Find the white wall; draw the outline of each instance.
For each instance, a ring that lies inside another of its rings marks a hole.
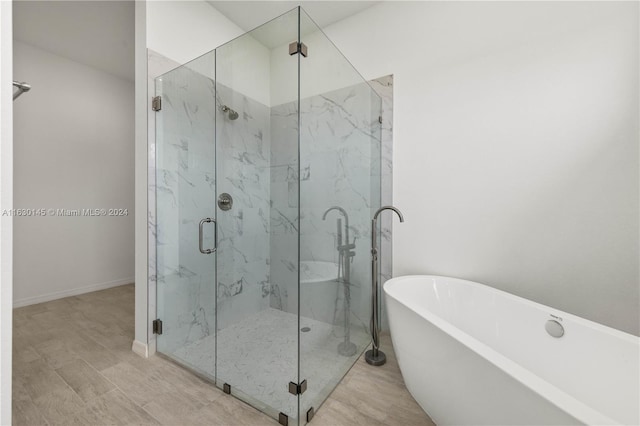
[[[233,23],[205,1],[176,0],[178,1],[148,1],[146,13],[147,47],[182,64],[194,59],[199,56],[244,33],[242,29]]]
[[[13,208],[13,123],[12,94],[11,87],[13,62],[12,53],[12,2],[0,1],[0,210]],[[0,424],[7,425],[11,424],[12,414],[12,301],[13,278],[12,273],[12,238],[13,227],[12,218],[7,216],[0,216]]]
[[[633,2],[386,2],[324,29],[366,79],[394,73],[394,204],[404,212],[406,223],[394,226],[394,275],[430,273],[471,279],[634,334],[640,332],[638,305],[638,197],[638,4]]]
[[[15,101],[14,128],[15,152],[15,204],[17,208],[113,209],[128,209],[128,215],[117,217],[23,217],[15,218],[14,266],[15,270],[14,293],[14,306],[21,306],[117,285],[133,282],[134,270],[133,222],[134,208],[133,144],[134,138],[133,82],[50,53],[17,40],[14,45],[14,75],[34,87]]]
[[[179,1],[147,1],[147,47],[180,64],[184,64],[228,42],[246,32],[236,25],[205,1]],[[269,64],[269,50],[251,37],[242,37],[218,52],[217,65],[219,82],[266,105],[270,105]],[[194,65],[198,67],[197,71],[213,77],[215,64],[212,57],[208,67],[201,61]]]

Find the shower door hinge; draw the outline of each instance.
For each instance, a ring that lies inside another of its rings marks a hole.
[[[303,57],[307,57],[308,53],[308,49],[306,45],[304,43],[298,42],[293,42],[289,44],[289,53],[291,56],[300,53]]]
[[[312,407],[307,411],[306,416],[307,422],[310,422],[314,416],[315,414],[314,408]]]
[[[160,111],[162,107],[161,96],[156,96],[152,98],[152,110],[158,112],[156,111]]]
[[[155,334],[162,335],[163,331],[163,324],[161,320],[159,319],[157,319],[152,321],[152,326],[153,334]]]
[[[380,115],[378,120],[381,125],[383,122],[383,120],[382,115],[381,117]]]
[[[305,379],[299,384],[292,382],[289,383],[289,392],[294,395],[298,395],[302,394],[306,391],[307,387],[307,380]]]
[[[280,411],[278,420],[280,424],[284,426],[288,426],[288,416],[285,414],[281,412]]]

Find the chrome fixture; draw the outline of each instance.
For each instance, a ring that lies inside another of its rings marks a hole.
[[[223,193],[219,195],[217,203],[219,208],[224,211],[227,211],[231,209],[233,205],[233,199],[230,194],[226,193]]]
[[[402,213],[396,208],[392,206],[384,206],[377,210],[372,219],[371,233],[372,275],[372,315],[370,325],[372,337],[372,349],[365,352],[365,359],[368,364],[375,366],[380,366],[386,363],[386,356],[383,352],[379,350],[379,308],[378,267],[378,251],[376,234],[377,230],[377,218],[380,213],[385,210],[392,210],[398,215],[400,222],[405,222]]]
[[[28,83],[24,82],[13,81],[13,86],[17,88],[18,89],[17,91],[13,93],[13,100],[17,99],[21,94],[27,92],[32,89],[31,88],[31,87]]]
[[[343,283],[344,297],[344,326],[345,330],[344,341],[338,344],[338,354],[345,356],[353,356],[358,351],[356,346],[350,339],[350,267],[355,255],[355,237],[353,243],[350,243],[349,232],[349,220],[347,212],[341,206],[333,206],[326,210],[321,218],[325,220],[328,213],[333,210],[339,211],[345,219],[345,242],[343,245],[342,221],[339,217],[337,220],[337,249],[339,253],[338,274],[337,281]],[[341,277],[341,270],[342,272],[342,280]]]
[[[556,320],[548,320],[545,325],[545,329],[549,335],[550,335],[555,338],[559,338],[563,336],[564,334],[564,328],[562,324],[558,321]]]
[[[200,221],[199,226],[199,251],[203,254],[211,254],[217,251],[217,223],[214,219],[210,218],[205,218]],[[203,249],[203,227],[205,223],[214,223],[214,249]]]
[[[236,120],[239,116],[239,114],[237,112],[226,105],[224,105],[220,108],[223,113],[228,114],[228,118],[231,120]]]

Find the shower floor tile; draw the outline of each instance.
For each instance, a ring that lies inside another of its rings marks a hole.
[[[217,380],[231,385],[232,391],[240,391],[251,399],[251,404],[272,413],[282,412],[293,418],[297,417],[298,405],[297,397],[288,392],[288,382],[298,382],[298,319],[297,315],[269,308],[246,318],[218,332]],[[351,331],[351,340],[359,347],[355,355],[347,357],[338,354],[337,347],[343,340],[343,327],[338,327],[301,316],[299,327],[308,331],[300,333],[300,380],[307,380],[307,391],[302,395],[300,409],[303,414],[312,406],[316,407],[323,401],[368,345],[370,339],[364,330]],[[176,351],[173,356],[213,376],[215,361],[215,336],[209,336]]]

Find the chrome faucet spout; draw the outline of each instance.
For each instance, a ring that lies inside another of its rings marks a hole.
[[[378,215],[383,211],[386,210],[391,210],[395,212],[398,215],[400,222],[404,222],[404,218],[403,215],[396,207],[392,206],[384,206],[379,209],[376,212],[373,219],[377,220]]]
[[[333,210],[338,210],[345,218],[349,216],[347,214],[346,212],[342,207],[338,206],[332,206],[325,211],[322,217],[323,220],[325,220],[328,213]]]
[[[322,220],[325,220],[327,215],[330,211],[335,210],[339,211],[345,219],[345,230],[346,244],[349,244],[350,240],[349,239],[349,218],[347,213],[345,209],[339,206],[332,206],[324,212],[323,217],[322,215]]]

